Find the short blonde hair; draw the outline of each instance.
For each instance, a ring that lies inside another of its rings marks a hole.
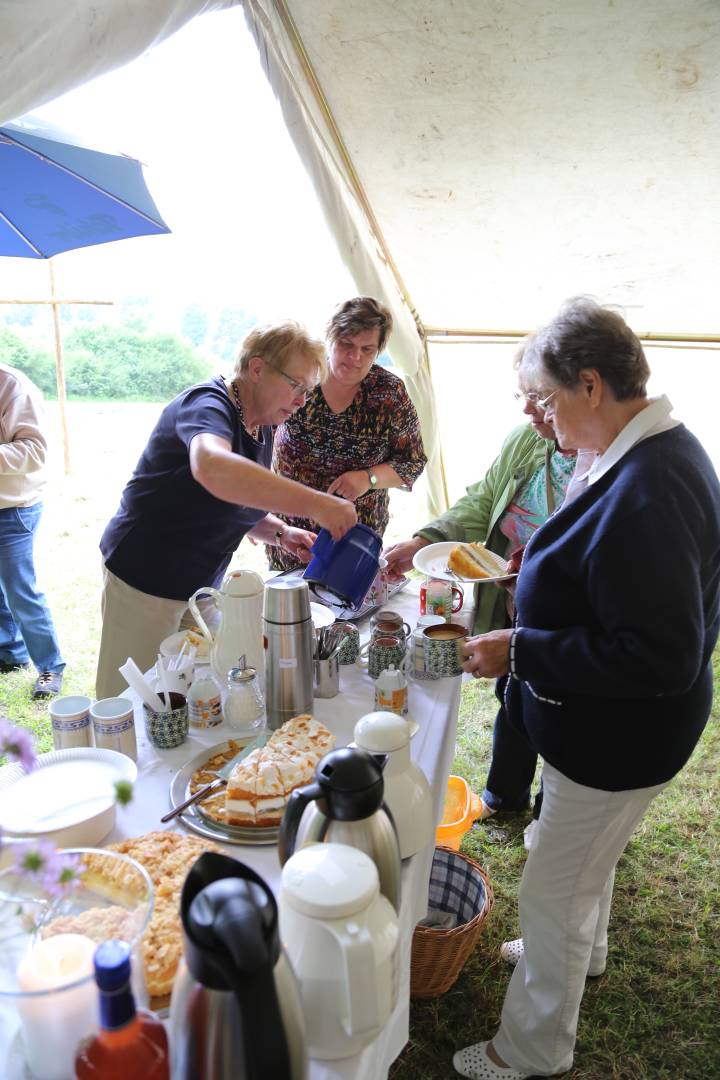
[[[259,356],[279,370],[285,370],[285,365],[292,354],[299,353],[305,359],[312,360],[319,369],[319,381],[323,382],[327,375],[326,351],[324,343],[311,337],[303,325],[293,320],[288,320],[278,324],[254,328],[245,338],[240,348],[234,367],[234,378],[239,377],[247,370],[251,357]]]

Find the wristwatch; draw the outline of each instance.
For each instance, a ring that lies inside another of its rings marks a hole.
[[[369,469],[366,470],[372,490],[376,488],[378,482],[378,478],[376,474]]]

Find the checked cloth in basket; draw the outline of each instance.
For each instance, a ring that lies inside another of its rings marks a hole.
[[[485,883],[473,867],[452,851],[438,848],[435,852],[430,876],[428,902],[429,908],[456,914],[459,925],[468,922],[482,911],[486,901]]]

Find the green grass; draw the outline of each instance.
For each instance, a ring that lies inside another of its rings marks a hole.
[[[718,869],[720,838],[717,810],[717,771],[720,758],[720,652],[717,656],[713,717],[693,758],[678,780],[655,802],[619,863],[612,916],[608,974],[588,983],[580,1016],[575,1065],[567,1080],[713,1080],[720,1077],[717,974],[720,967]],[[93,695],[99,626],[100,562],[98,540],[161,407],[156,405],[69,403],[73,475],[67,478],[56,472],[45,499],[46,509],[38,538],[36,562],[39,579],[48,596],[68,665],[63,692]],[[497,1027],[510,969],[497,956],[501,941],[518,936],[517,890],[525,859],[521,836],[530,814],[498,816],[472,828],[462,847],[488,870],[496,901],[477,947],[455,986],[439,999],[412,1003],[411,1040],[391,1071],[391,1080],[448,1080],[453,1074],[451,1059],[455,1049],[491,1036]],[[482,791],[489,761],[495,705],[491,682],[467,682],[463,688],[454,772],[464,775],[476,791]],[[36,732],[39,750],[52,748],[46,705],[29,700],[34,675],[24,672],[0,676],[0,712]],[[406,537],[422,519],[423,510],[414,496],[398,495],[387,539]],[[240,557],[245,565],[263,565],[262,549],[243,542]]]
[[[718,972],[720,968],[720,887],[718,881],[720,838],[717,809],[717,773],[720,760],[720,650],[715,657],[716,677],[713,716],[688,766],[652,806],[619,862],[610,927],[610,950],[607,974],[600,979],[588,981],[581,1010],[574,1066],[566,1080],[711,1080],[720,1076],[720,1043],[718,1039]],[[391,1080],[445,1080],[452,1075],[451,1054],[460,1047],[490,1037],[497,1028],[510,970],[498,957],[501,942],[518,936],[517,891],[525,859],[522,831],[530,818],[530,814],[497,816],[474,826],[461,848],[488,869],[496,900],[479,943],[456,984],[441,998],[411,1003],[411,1040],[390,1072]],[[463,688],[454,772],[464,775],[476,791],[482,791],[489,761],[495,702],[490,683],[466,683]]]

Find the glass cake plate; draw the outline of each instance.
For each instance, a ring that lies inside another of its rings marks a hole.
[[[236,826],[219,822],[202,812],[203,802],[194,804],[177,816],[185,826],[198,834],[217,842],[244,845],[268,845],[277,843],[280,826],[270,827]],[[184,765],[173,777],[170,787],[170,808],[174,808],[191,796],[190,785],[194,773],[205,765],[212,757],[232,750],[231,743],[227,741],[210,747],[206,747]],[[234,738],[235,750],[253,740],[254,736]]]

